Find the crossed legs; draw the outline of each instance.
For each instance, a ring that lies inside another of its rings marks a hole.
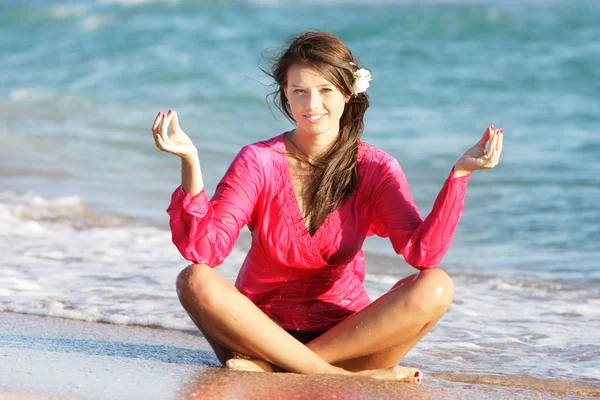
[[[193,264],[184,269],[177,278],[177,291],[181,302],[195,324],[202,332],[213,349],[220,362],[230,368],[260,371],[282,370],[306,374],[353,374],[370,376],[374,378],[398,380],[420,383],[422,376],[419,370],[396,366],[413,346],[430,330],[446,311],[451,303],[454,291],[452,282],[445,272],[437,269],[425,270],[400,280],[392,289],[361,311],[351,316],[317,338],[305,345],[296,340],[267,316],[227,280],[207,265]]]

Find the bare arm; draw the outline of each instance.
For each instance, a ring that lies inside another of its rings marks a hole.
[[[170,109],[167,114],[159,112],[154,122],[152,129],[156,145],[160,150],[179,156],[182,164],[182,187],[185,192],[194,196],[201,192],[204,188],[197,148],[193,144],[190,138],[179,126],[177,113]],[[171,135],[168,134],[168,128],[171,124]]]

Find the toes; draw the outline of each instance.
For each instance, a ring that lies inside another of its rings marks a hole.
[[[237,362],[236,364],[237,359],[230,359],[226,361],[225,366],[226,368],[231,369],[237,369]]]
[[[414,372],[412,376],[413,376],[413,382],[419,384],[421,383],[422,375],[423,375],[421,371],[417,369],[412,369],[410,370]]]
[[[225,364],[226,368],[231,369],[242,371],[265,372],[265,369],[260,366],[259,360],[249,360],[237,358],[233,358],[228,360]]]
[[[252,368],[257,366],[255,364],[244,359],[231,359],[226,362],[226,367],[230,369],[245,371],[251,371],[256,369]]]
[[[415,368],[409,368],[397,366],[393,367],[395,371],[396,375],[396,379],[404,382],[420,384],[423,376],[423,373],[419,370]]]

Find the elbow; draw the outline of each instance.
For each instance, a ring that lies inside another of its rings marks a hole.
[[[407,263],[415,268],[420,270],[433,269],[438,267],[441,263],[445,254],[441,253],[433,254],[427,251],[422,250],[420,251],[413,251],[409,253],[401,253],[404,257]]]

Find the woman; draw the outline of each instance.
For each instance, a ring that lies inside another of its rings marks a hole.
[[[481,140],[457,161],[436,200],[430,215],[424,220],[419,215],[398,162],[389,155],[359,140],[363,127],[363,116],[370,103],[365,92],[371,73],[356,66],[357,61],[341,40],[328,33],[308,32],[292,39],[273,67],[271,74],[277,85],[275,97],[278,108],[296,124],[295,129],[265,141],[245,146],[235,158],[210,201],[206,198],[197,150],[179,125],[177,112],[159,113],[152,128],[157,148],[182,158],[182,185],[174,191],[168,213],[174,242],[185,258],[193,262],[177,277],[177,290],[181,303],[214,350],[219,360],[228,368],[253,371],[289,371],[306,374],[350,374],[421,383],[421,370],[397,366],[410,349],[433,327],[449,307],[453,296],[453,283],[446,273],[436,268],[449,247],[463,209],[466,186],[472,171],[496,166],[502,149],[502,129],[487,128]],[[366,235],[389,237],[396,252],[421,272],[398,281],[389,291],[371,304],[364,288],[364,253],[361,248]],[[252,231],[252,244],[234,286],[214,270],[230,252],[244,225]]]

